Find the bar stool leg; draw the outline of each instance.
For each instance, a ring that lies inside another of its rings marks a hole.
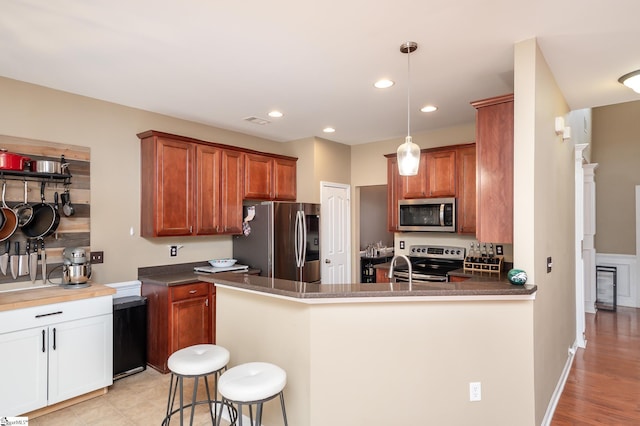
[[[288,423],[286,415],[284,397],[282,390],[280,393],[280,397],[282,412],[285,426],[288,426]]]

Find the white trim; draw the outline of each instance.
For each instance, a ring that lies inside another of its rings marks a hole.
[[[574,204],[574,216],[575,220],[574,229],[574,236],[575,288],[575,307],[576,311],[575,336],[576,342],[579,347],[585,347],[584,335],[585,331],[585,287],[584,271],[583,252],[585,206],[584,199],[585,179],[585,175],[583,167],[583,152],[588,146],[588,144],[576,144],[574,148],[574,181],[575,185]]]
[[[577,342],[574,342],[573,346],[568,349],[568,357],[561,375],[550,400],[544,417],[541,423],[541,426],[550,426],[554,413],[563,391],[564,387],[569,376],[572,365],[578,346]]]
[[[640,264],[640,185],[635,186],[635,200],[636,232],[636,265]],[[635,287],[640,289],[640,274],[635,273]],[[636,306],[640,306],[640,291],[638,291],[637,294]]]
[[[603,253],[596,253],[596,265],[617,267],[617,305],[622,306],[638,308],[640,305],[638,302],[638,283],[637,279],[638,275],[638,263],[636,255],[615,254]]]

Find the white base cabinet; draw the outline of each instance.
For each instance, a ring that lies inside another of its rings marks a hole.
[[[0,414],[10,416],[16,416],[108,386],[112,384],[113,346],[112,296],[95,298],[0,312],[0,374],[3,384],[0,388]]]

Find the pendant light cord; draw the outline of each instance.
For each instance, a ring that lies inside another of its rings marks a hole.
[[[410,134],[410,94],[411,84],[410,61],[411,51],[410,47],[408,47],[407,54],[407,63],[408,61],[407,70],[407,135],[409,138]]]

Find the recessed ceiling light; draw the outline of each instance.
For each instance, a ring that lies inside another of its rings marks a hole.
[[[273,118],[279,118],[283,117],[283,113],[279,111],[275,110],[274,110],[270,112],[269,111],[268,115]]]
[[[374,87],[381,89],[389,88],[395,84],[393,81],[386,79],[381,79],[374,83]]]
[[[427,105],[423,107],[422,106],[421,111],[426,113],[431,112],[433,112],[437,110],[438,108],[435,106],[431,105]]]
[[[335,129],[331,127],[327,127],[323,129],[323,132],[327,133],[331,133],[335,132]]]
[[[620,77],[618,81],[628,87],[635,91],[636,93],[640,93],[640,70],[637,70]]]

